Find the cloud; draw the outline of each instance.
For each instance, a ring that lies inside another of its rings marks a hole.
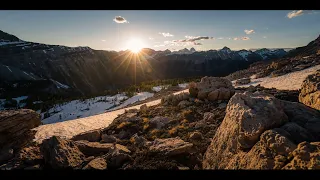
[[[218,37],[220,38],[216,38],[220,40],[225,39],[222,37]]]
[[[247,34],[252,34],[256,32],[252,29],[250,30],[245,30],[243,31]]]
[[[295,17],[300,16],[304,14],[304,10],[295,10],[290,12],[287,14],[288,19],[289,18],[290,19]]]
[[[149,40],[154,40],[154,38],[150,37],[149,36]]]
[[[169,41],[164,41],[164,44],[167,46],[180,46],[197,45],[203,45],[203,44],[199,42],[195,42],[197,41],[213,39],[214,40],[215,38],[214,37],[204,36],[190,36],[186,35],[185,37],[186,39],[175,40]]]
[[[264,36],[262,37],[266,39],[268,37]]]
[[[154,45],[154,47],[162,47],[166,45],[163,44],[159,44],[161,45]]]
[[[193,42],[195,43],[192,44],[197,45],[202,45],[202,43]]]
[[[248,37],[237,37],[233,38],[233,40],[250,40],[250,38]]]
[[[116,16],[115,19],[112,20],[115,21],[117,23],[129,23],[125,18],[120,16]]]
[[[169,33],[161,32],[163,33],[159,32],[159,34],[164,36],[165,37],[170,37],[175,36]]]
[[[102,39],[104,40],[100,40],[104,42],[107,40]]]
[[[243,37],[240,39],[245,40],[250,40],[250,38],[248,37]]]
[[[212,38],[211,36],[211,38],[207,36],[196,36],[198,37],[192,36],[184,36],[188,39],[179,40],[175,40],[181,42],[193,42],[199,40],[213,39]]]

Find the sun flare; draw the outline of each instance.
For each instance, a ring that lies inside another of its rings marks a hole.
[[[144,44],[140,39],[134,38],[136,39],[130,39],[127,43],[127,50],[128,48],[131,52],[135,53],[139,53],[142,48],[144,48]]]

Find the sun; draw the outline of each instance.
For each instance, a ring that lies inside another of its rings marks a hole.
[[[144,44],[140,39],[134,38],[132,39],[130,39],[127,43],[127,50],[128,48],[131,52],[135,53],[139,53],[142,48],[144,48],[145,45]]]

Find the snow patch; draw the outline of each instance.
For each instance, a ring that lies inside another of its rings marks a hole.
[[[117,116],[122,114],[124,113],[126,109],[139,109],[140,107],[141,106],[145,104],[148,106],[153,106],[158,104],[161,102],[161,98],[150,102],[141,104],[141,105],[137,105],[132,107],[121,109],[115,111],[104,113],[98,115],[72,120],[51,124],[41,125],[33,129],[36,131],[36,132],[34,141],[41,142],[45,139],[49,138],[53,136],[57,136],[65,138],[71,138],[76,135],[90,130],[97,129],[101,129],[107,127]],[[184,92],[188,92],[188,89],[181,91],[180,91],[173,94],[178,94]]]
[[[10,66],[6,66],[9,71],[12,72],[12,70],[8,67]]]
[[[67,89],[70,87],[66,85],[52,79],[50,79],[53,83],[54,81],[54,83],[58,89],[63,88],[63,89]]]

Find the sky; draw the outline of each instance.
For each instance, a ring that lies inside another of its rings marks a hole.
[[[220,49],[226,46],[234,50],[257,48],[292,48],[304,46],[316,38],[320,35],[320,11],[312,10],[187,10],[97,10],[68,10],[63,11],[59,10],[26,10],[6,11],[2,10],[0,13],[0,30],[14,35],[23,40],[48,44],[71,46],[88,46],[94,49],[101,50],[116,50],[116,51],[140,47],[151,48],[157,50],[176,50],[194,47],[197,51],[213,49]]]

